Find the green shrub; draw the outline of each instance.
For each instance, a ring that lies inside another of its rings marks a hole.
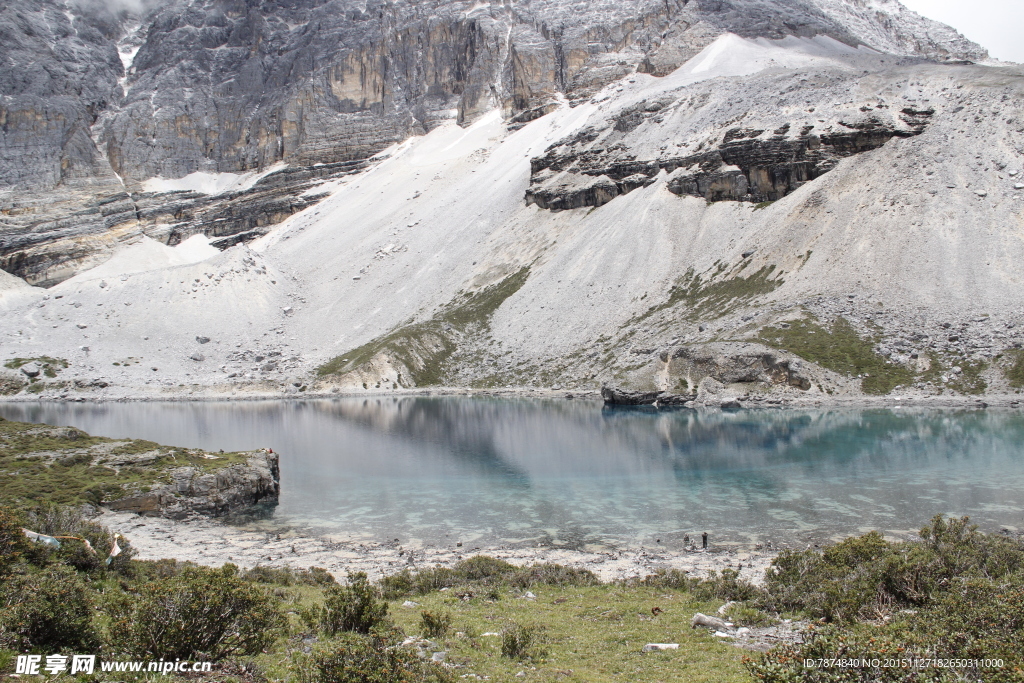
[[[367,636],[354,633],[343,633],[337,638],[316,648],[313,652],[308,671],[299,671],[299,678],[311,683],[449,683],[455,679],[439,665],[421,661],[411,650],[398,646],[397,632],[374,630]]]
[[[773,624],[776,620],[763,611],[744,602],[735,602],[727,607],[725,611],[725,615],[728,620],[736,625],[750,627],[767,626]]]
[[[757,679],[774,682],[793,681],[1020,681],[1024,666],[1024,546],[1017,540],[980,533],[966,518],[948,519],[938,516],[921,530],[919,542],[887,542],[876,532],[829,546],[822,551],[784,552],[774,562],[759,602],[764,608],[787,609],[833,622],[828,628],[814,631],[805,643],[777,648],[746,664]],[[804,669],[803,660],[821,658],[890,658],[1002,659],[1002,667],[982,670],[929,668],[912,671],[900,668]]]
[[[172,577],[147,583],[140,587],[136,595],[123,595],[111,600],[111,639],[116,649],[132,656],[156,659],[195,659],[206,658],[217,661],[230,656],[255,654],[272,644],[285,622],[274,601],[262,588],[238,577],[232,564],[219,569],[188,566]]]
[[[487,556],[475,556],[459,562],[450,568],[439,566],[431,568],[426,568],[414,573],[407,568],[400,572],[383,578],[380,583],[385,596],[390,600],[409,595],[421,595],[445,588],[467,585],[489,586],[506,583],[521,570],[516,566],[501,560]]]
[[[1017,575],[999,581],[977,578],[959,580],[952,583],[930,608],[905,616],[897,625],[912,647],[928,648],[960,658],[976,659],[995,658],[1003,659],[1007,672],[1017,669],[1019,677],[1024,670],[1024,577]]]
[[[242,576],[244,579],[258,583],[289,586],[296,582],[290,567],[278,567],[258,566],[244,572]]]
[[[450,613],[444,612],[432,612],[424,609],[421,613],[420,629],[425,637],[433,639],[440,639],[447,635],[451,625],[452,617]]]
[[[304,585],[319,586],[329,586],[337,583],[333,575],[327,570],[323,568],[314,566],[307,569],[302,569],[294,571],[295,577],[297,582]]]
[[[600,585],[600,581],[591,570],[568,567],[559,564],[545,563],[518,570],[509,582],[514,586],[525,589],[535,585],[568,586],[580,587]]]
[[[297,585],[328,586],[336,583],[334,577],[325,569],[318,567],[311,567],[307,569],[295,569],[288,567],[257,566],[242,573],[244,579],[258,583],[285,586]]]
[[[479,555],[458,562],[453,570],[460,579],[473,582],[505,577],[515,573],[519,568],[503,560],[483,555]]]
[[[844,540],[823,550],[783,551],[774,561],[766,576],[765,591],[759,599],[760,607],[775,612],[793,611],[834,622],[852,622],[859,618],[879,618],[898,608],[914,608],[929,604],[934,595],[947,589],[953,579],[976,576],[995,579],[1024,570],[1024,548],[1014,540],[979,533],[967,518],[947,520],[939,516],[920,531],[922,542],[889,543],[876,532]]]
[[[757,588],[748,582],[739,578],[739,572],[732,569],[723,569],[720,575],[712,570],[706,579],[700,580],[691,584],[690,590],[698,599],[705,600],[719,599],[737,601],[745,601],[759,596],[760,592]]]
[[[108,565],[106,561],[113,546],[115,535],[106,528],[84,518],[80,509],[74,507],[42,503],[27,512],[25,524],[32,530],[50,536],[75,538],[60,538],[61,547],[54,549],[39,543],[33,556],[35,564],[44,565],[51,562],[59,562],[71,566],[80,571],[93,572],[100,570],[108,570],[126,574],[132,571],[131,560],[136,553],[127,539],[120,537],[117,542],[121,551]]]
[[[24,523],[19,514],[9,507],[0,507],[0,578],[6,575],[12,566],[19,562],[31,549],[28,540],[22,530]]]
[[[883,667],[880,663],[906,658],[909,654],[898,641],[891,639],[886,633],[865,637],[834,627],[808,630],[803,644],[787,644],[755,657],[744,658],[744,664],[756,680],[766,683],[903,683],[910,681],[951,681],[956,679],[947,676],[951,671],[938,669],[911,670],[895,666]],[[867,659],[867,665],[862,667],[842,666],[807,665],[807,660],[818,660]],[[871,666],[873,660],[877,660],[880,666]]]
[[[384,624],[387,616],[388,606],[382,599],[379,590],[370,583],[365,572],[350,573],[346,585],[335,585],[326,590],[324,604],[305,613],[303,617],[307,624],[329,635],[350,631],[365,634],[375,628]]]
[[[402,571],[395,574],[382,577],[379,583],[384,598],[388,600],[394,600],[401,597],[414,594],[415,584],[415,575],[408,569],[403,569]]]
[[[189,567],[197,567],[194,563],[172,559],[162,559],[158,560],[133,560],[132,565],[132,574],[137,581],[142,582],[166,579],[176,576]],[[227,568],[235,565],[226,564]]]
[[[380,639],[363,636],[353,633],[344,633],[334,641],[315,650],[313,656],[316,676],[315,680],[325,683],[404,683],[416,680],[412,669],[417,663],[415,654]]]
[[[0,646],[21,650],[30,649],[47,652],[56,652],[66,649],[88,651],[96,648],[98,640],[92,621],[94,609],[88,590],[76,573],[68,567],[55,566],[38,573],[13,577],[0,584]]]
[[[524,625],[514,622],[502,630],[502,637],[501,652],[502,656],[510,659],[523,660],[538,658],[542,654],[537,648],[540,638],[540,630],[535,626]]]
[[[695,584],[699,583],[699,579],[690,576],[686,570],[658,568],[654,575],[649,575],[638,581],[639,585],[658,588],[686,590],[691,590]]]

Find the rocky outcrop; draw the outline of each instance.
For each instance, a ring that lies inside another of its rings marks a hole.
[[[256,505],[277,504],[280,488],[279,455],[266,451],[257,451],[250,454],[245,465],[237,464],[210,472],[194,467],[183,467],[170,470],[171,484],[105,503],[110,510],[135,512],[143,515],[182,518],[190,514],[217,516],[238,512]]]
[[[655,158],[639,161],[633,147],[645,147],[650,139],[669,140],[679,133],[672,124],[672,113],[691,105],[693,95],[681,92],[679,98],[640,103],[620,111],[602,131],[589,128],[548,148],[543,156],[531,159],[531,183],[524,200],[545,209],[557,210],[600,206],[619,196],[651,184],[660,173],[667,173],[666,188],[674,194],[701,197],[710,202],[726,200],[756,202],[775,201],[833,169],[842,158],[876,149],[895,137],[913,137],[923,132],[935,109],[906,106],[892,114],[886,106],[863,106],[857,112],[824,125],[824,120],[794,124],[786,121],[771,129],[749,127],[726,129],[711,150],[684,156],[661,154]],[[632,137],[628,136],[646,123],[646,129]]]
[[[721,385],[744,383],[760,383],[768,385],[784,385],[807,391],[812,387],[811,380],[805,371],[804,364],[798,358],[781,356],[779,353],[757,344],[723,344],[725,345],[687,346],[661,352],[661,362],[669,365],[672,376],[681,376],[701,387],[704,379],[710,379]],[[699,388],[697,400],[703,400]]]

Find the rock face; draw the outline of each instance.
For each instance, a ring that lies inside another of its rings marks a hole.
[[[694,93],[695,88],[687,87],[652,100],[641,100],[614,113],[600,128],[589,126],[574,135],[549,146],[544,155],[531,160],[531,185],[526,194],[526,203],[553,210],[602,206],[616,197],[651,184],[660,173],[668,174],[667,189],[674,194],[702,197],[710,202],[727,200],[758,202],[775,201],[833,169],[842,158],[879,148],[891,139],[921,135],[934,113],[934,108],[914,105],[892,106],[877,99],[843,103],[836,111],[837,85],[844,82],[855,91],[858,76],[838,71],[812,83],[803,78],[798,91],[781,83],[784,101],[798,97],[808,106],[799,119],[761,111],[739,111],[746,82],[712,83],[702,92]],[[734,116],[724,116],[723,100],[737,110]],[[680,121],[685,118],[700,126],[689,130]],[[651,150],[650,140],[672,143]],[[696,153],[679,155],[678,151],[696,147]],[[739,119],[745,127],[727,127]],[[722,121],[718,126],[708,125],[710,121]],[[695,118],[694,109],[703,110]]]
[[[669,365],[673,376],[681,376],[702,386],[705,379],[711,379],[718,384],[759,383],[766,385],[785,385],[806,391],[811,388],[811,380],[803,373],[799,359],[782,357],[776,352],[756,344],[715,344],[704,346],[688,346],[661,353],[661,361]],[[702,400],[698,389],[698,400]]]
[[[207,474],[195,467],[184,467],[171,470],[172,483],[159,489],[126,497],[106,504],[111,510],[136,512],[143,515],[182,518],[190,514],[218,516],[240,511],[258,504],[277,504],[280,487],[279,459],[277,454],[261,451],[251,453],[246,464],[230,466]]]
[[[271,225],[317,201],[314,183],[362,169],[360,163],[389,145],[452,120],[464,124],[497,107],[514,127],[543,115],[561,98],[578,99],[631,72],[666,75],[726,31],[747,37],[828,36],[849,46],[866,45],[886,53],[944,60],[979,60],[986,52],[945,26],[923,19],[892,0],[865,3],[853,0],[594,0],[583,13],[565,0],[540,0],[524,4],[446,0],[389,3],[310,0],[255,4],[241,0],[147,1],[137,13],[95,0],[65,4],[52,0],[26,0],[0,9],[0,54],[6,66],[0,78],[0,268],[47,287],[101,261],[120,244],[143,234],[171,243],[201,231],[226,246],[261,235]],[[803,141],[797,134],[782,145],[746,137],[748,150],[730,148],[678,160],[698,169],[674,185],[682,192],[750,198],[772,197],[826,169],[833,149],[818,128]],[[553,208],[595,206],[648,181],[648,172],[622,174],[621,159],[608,157],[612,173],[588,173],[561,192],[536,190],[535,203]],[[261,172],[280,162],[291,167],[243,193],[146,193],[143,182],[152,178],[180,178],[195,173]],[[732,154],[762,160],[743,171],[746,182],[722,169]],[[616,126],[622,132],[652,112],[626,112]],[[776,159],[796,146],[805,157],[787,167]]]

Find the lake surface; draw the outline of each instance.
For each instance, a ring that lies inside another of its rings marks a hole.
[[[272,518],[262,524],[359,539],[435,543],[459,539],[469,547],[503,543],[540,544],[583,549],[647,546],[681,547],[684,536],[708,531],[716,544],[811,543],[876,529],[900,536],[911,535],[935,514],[968,515],[986,530],[1024,529],[1024,416],[1016,412],[991,410],[768,410],[658,413],[606,408],[595,402],[448,397],[174,403],[66,403],[0,404],[0,415],[9,419],[75,426],[99,436],[144,438],[170,445],[232,450],[271,447],[281,455],[282,495]]]

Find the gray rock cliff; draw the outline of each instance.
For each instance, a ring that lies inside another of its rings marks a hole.
[[[452,120],[465,124],[498,107],[512,126],[544,114],[560,98],[578,99],[631,72],[666,75],[726,31],[747,37],[827,36],[851,46],[865,45],[885,53],[937,60],[980,60],[986,52],[946,27],[908,11],[893,0],[669,0],[591,1],[581,6],[558,0],[475,3],[459,0],[395,3],[310,0],[196,0],[144,5],[138,14],[90,1],[29,0],[0,8],[0,54],[6,66],[0,77],[0,267],[35,284],[49,286],[104,260],[115,247],[145,234],[169,243],[201,231],[225,246],[252,238],[316,200],[308,191],[315,182],[360,169],[360,163],[392,144]],[[153,177],[178,178],[197,172],[238,173],[264,170],[282,162],[292,170],[248,191],[224,195],[145,193],[142,182]],[[735,175],[722,178],[705,157],[695,161],[702,169],[674,185],[683,192],[705,194],[712,185],[752,200],[773,196],[814,175],[829,155],[789,169],[770,188],[746,178],[746,193]],[[645,177],[601,174],[583,184],[576,205],[592,205],[646,182]]]

